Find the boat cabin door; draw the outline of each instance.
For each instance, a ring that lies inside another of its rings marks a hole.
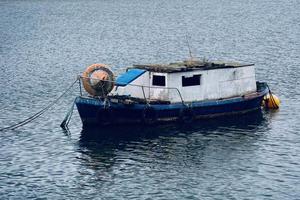
[[[150,79],[150,94],[149,99],[152,100],[159,100],[166,101],[170,100],[168,98],[167,79],[167,74],[163,73],[161,73],[151,72]]]

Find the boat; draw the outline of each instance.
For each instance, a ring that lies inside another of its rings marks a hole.
[[[109,67],[104,64],[94,64],[88,67],[79,78],[80,84],[85,90],[80,89],[80,95],[76,97],[75,101],[83,126],[106,126],[122,124],[142,124],[151,125],[159,123],[175,122],[182,123],[190,123],[196,120],[210,118],[227,115],[243,114],[262,109],[262,106],[272,108],[279,107],[280,99],[271,93],[267,83],[256,81],[254,64],[246,64],[235,62],[227,62],[200,60],[190,59],[190,60],[175,62],[167,64],[139,64],[128,67],[124,73],[116,77]]]

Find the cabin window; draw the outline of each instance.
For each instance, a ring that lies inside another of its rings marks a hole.
[[[201,75],[193,75],[192,77],[188,77],[182,76],[182,86],[184,87],[189,86],[193,86],[200,85]]]
[[[166,83],[165,79],[165,76],[159,75],[153,75],[152,84],[154,86],[164,86],[166,85],[165,81]]]

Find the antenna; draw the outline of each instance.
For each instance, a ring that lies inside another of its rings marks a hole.
[[[186,35],[186,40],[189,51],[189,55],[191,60],[193,59],[191,48],[189,42],[187,34]]]

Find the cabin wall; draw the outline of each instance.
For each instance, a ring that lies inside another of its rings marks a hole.
[[[218,99],[239,96],[256,91],[255,71],[254,66],[249,66],[245,67],[230,68],[207,70],[198,70],[186,72],[170,73],[146,72],[130,83],[136,85],[143,85],[146,98],[154,100],[164,100],[174,102],[181,102],[180,94],[185,102]],[[130,95],[131,97],[144,98],[142,88],[137,86],[128,85],[123,87],[119,86],[114,88],[111,94],[116,95]],[[182,76],[187,77],[193,77],[193,75],[201,75],[200,81],[200,85],[182,87]],[[165,86],[153,86],[153,75],[165,76]],[[171,88],[177,88],[177,90]]]
[[[122,86],[115,86],[111,93],[113,95],[129,95],[132,97],[140,98],[144,98],[142,87],[136,86],[133,85],[142,85],[147,87],[144,87],[144,90],[146,98],[148,98],[150,93],[149,87],[150,81],[150,73],[148,72],[146,72],[140,76],[136,79],[131,82],[130,85]]]
[[[249,66],[247,67],[229,68],[209,70],[200,70],[188,72],[181,73],[172,73],[168,75],[168,87],[177,87],[182,95],[184,101],[194,101],[214,99],[227,98],[241,95],[256,91],[255,71],[254,66]],[[194,75],[201,75],[200,84],[201,85],[182,87],[182,76],[188,77],[192,77]],[[181,102],[180,97],[176,91],[171,91],[173,92],[169,92],[169,100],[172,102]]]
[[[169,77],[167,73],[150,72],[150,83],[151,87],[150,90],[150,94],[149,99],[156,100],[160,100],[165,101],[169,99],[169,89],[167,89],[168,87],[168,77]],[[153,76],[164,76],[165,78],[165,86],[157,86],[153,85]]]

